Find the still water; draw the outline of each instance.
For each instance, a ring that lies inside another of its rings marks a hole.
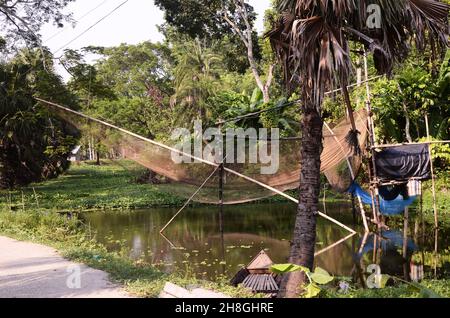
[[[289,244],[294,226],[296,208],[295,204],[283,203],[281,204],[260,204],[229,206],[224,208],[223,236],[220,231],[220,221],[217,208],[209,206],[186,209],[166,230],[163,237],[159,232],[175,213],[176,209],[160,208],[132,211],[106,211],[83,214],[84,221],[89,224],[95,239],[107,246],[109,250],[122,251],[134,260],[141,260],[158,266],[163,270],[168,272],[188,270],[196,274],[198,278],[213,279],[222,275],[231,278],[240,269],[251,261],[261,250],[265,250],[275,263],[287,263]],[[415,255],[434,248],[434,237],[419,234],[427,232],[418,223],[411,219],[408,232],[412,236],[404,241],[401,217],[398,227],[384,233],[382,239],[373,235],[365,236],[357,234],[316,257],[316,266],[320,266],[336,276],[354,276],[356,271],[374,262],[380,264],[385,274],[402,275]],[[316,251],[320,251],[348,236],[349,232],[326,220],[318,217]],[[347,204],[326,205],[326,213],[362,233],[361,227],[353,225],[352,208]],[[380,246],[380,253],[374,251],[373,246]]]

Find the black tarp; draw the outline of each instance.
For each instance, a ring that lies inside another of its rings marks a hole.
[[[386,148],[379,152],[377,152],[375,158],[378,178],[384,181],[407,181],[411,179],[426,180],[431,178],[429,144],[420,144],[418,145],[405,145]]]

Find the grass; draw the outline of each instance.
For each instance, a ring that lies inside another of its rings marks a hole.
[[[447,207],[450,207],[450,171],[443,171],[437,173],[435,186],[436,184],[437,205],[439,220],[445,227],[450,227],[450,209]],[[432,181],[428,181],[424,183],[423,202],[423,206],[425,219],[430,223],[434,223],[433,195],[432,194]]]
[[[440,280],[427,279],[420,283],[421,289],[408,284],[401,283],[394,287],[388,287],[381,289],[354,289],[350,288],[349,292],[345,294],[337,292],[336,290],[329,290],[321,293],[321,297],[326,298],[428,298],[441,297],[450,298],[450,280],[446,279]]]
[[[0,192],[2,196],[0,208],[6,208],[11,204],[14,209],[19,210],[26,209],[68,211],[83,211],[95,209],[123,209],[142,208],[158,206],[178,206],[185,201],[170,192],[170,185],[136,184],[136,178],[145,170],[131,161],[106,161],[100,166],[96,166],[90,163],[82,163],[78,165],[74,165],[63,175],[58,178],[38,184],[32,184],[26,188],[9,192],[5,191]]]

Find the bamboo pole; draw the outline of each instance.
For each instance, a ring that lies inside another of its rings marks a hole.
[[[404,261],[403,265],[404,273],[404,279],[407,280],[409,279],[408,274],[407,253],[408,232],[409,222],[409,208],[407,207],[405,208],[404,217],[403,237],[403,255]]]
[[[355,235],[356,235],[356,233],[352,233],[350,234],[344,238],[336,242],[321,250],[315,253],[314,257],[316,257],[330,250],[346,241]]]
[[[358,86],[362,84],[366,84],[368,87],[368,83],[375,80],[383,77],[383,75],[379,75],[371,78],[370,79],[366,77],[367,78],[363,81],[362,81],[359,83],[352,84],[347,86],[347,88],[350,88]],[[330,91],[324,93],[325,95],[329,95],[331,94],[340,92],[343,89],[340,88]]]
[[[430,144],[428,145],[435,144],[446,144],[450,143],[450,140],[437,141],[433,141],[429,140],[431,141],[421,142],[406,143],[390,144],[386,144],[373,146],[374,149],[390,148],[394,147],[412,145],[419,145]]]
[[[324,123],[325,127],[327,128],[334,137],[335,140],[339,146],[344,156],[346,156],[346,160],[348,167],[349,170],[351,174],[352,180],[355,181],[356,177],[348,157],[345,152],[345,151],[341,143],[329,125],[325,122]],[[369,229],[365,212],[362,200],[360,196],[357,196],[361,214],[365,230],[368,233]]]
[[[429,148],[430,160],[430,166],[432,177],[432,183],[433,201],[434,217],[435,225],[435,229],[439,228],[438,227],[438,215],[437,204],[436,191],[435,178],[434,169],[433,158],[431,146],[429,143],[428,150]],[[427,139],[430,143],[431,139],[429,125],[428,116],[426,113],[425,118],[427,137]]]
[[[219,228],[222,238],[223,236],[224,231],[223,224],[223,215],[224,195],[224,165],[225,159],[222,159],[222,162],[219,168]],[[222,131],[222,125],[219,125],[219,129],[221,133]]]
[[[371,192],[372,206],[374,220],[379,227],[379,221],[378,216],[380,209],[379,205],[377,171],[376,172],[375,152],[373,148],[376,145],[375,130],[373,119],[373,115],[371,107],[371,96],[369,84],[368,80],[368,66],[367,53],[368,52],[364,51],[364,65],[366,84],[366,92],[367,98],[366,103],[366,107],[368,114],[369,137],[369,141],[371,145],[371,158],[373,174],[369,167],[369,172],[371,180],[370,191]]]
[[[201,190],[206,184],[216,173],[219,170],[220,166],[218,166],[213,172],[203,183],[194,193],[185,203],[182,207],[182,208],[178,210],[178,211],[167,223],[160,231],[161,235],[166,229],[176,218],[187,206],[192,200]]]
[[[168,242],[171,247],[172,248],[176,248],[176,247],[173,243],[173,242],[168,239],[161,231],[160,234],[167,242]]]
[[[224,197],[224,164],[222,163],[219,168],[219,226],[221,235],[223,235],[224,231],[223,222],[224,218],[223,217]]]

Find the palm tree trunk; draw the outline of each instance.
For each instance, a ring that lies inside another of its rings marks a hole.
[[[307,267],[312,270],[314,263],[314,259],[316,235],[316,215],[318,210],[320,190],[320,170],[321,162],[320,158],[322,150],[322,134],[323,122],[321,117],[315,107],[303,107],[301,155],[301,171],[299,193],[299,202],[295,224],[294,235],[291,245],[290,257],[289,262],[295,264]],[[301,292],[303,283],[305,282],[304,274],[300,272],[297,272],[286,275],[283,279],[280,290],[279,297],[285,297],[289,298],[298,297]]]

